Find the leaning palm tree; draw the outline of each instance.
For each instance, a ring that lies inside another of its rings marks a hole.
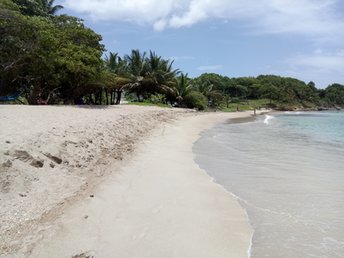
[[[174,88],[176,83],[175,80],[176,76],[180,73],[178,69],[173,69],[173,61],[163,59],[154,52],[150,51],[150,55],[146,60],[144,70],[145,74],[143,82],[146,87],[145,91],[152,93],[161,93],[166,95],[170,95],[174,93]]]
[[[60,10],[64,8],[62,5],[54,5],[55,0],[41,0],[42,6],[44,12],[50,15],[54,15]]]
[[[136,93],[138,101],[142,101],[141,97],[148,97],[149,95],[158,93],[166,95],[173,95],[174,91],[175,83],[175,78],[179,71],[172,69],[173,61],[163,59],[155,53],[151,51],[147,58],[145,52],[142,53],[138,50],[132,50],[131,54],[124,57],[124,60],[127,64],[126,68],[127,76],[126,78],[130,80],[130,83],[126,84],[125,87],[129,92]]]

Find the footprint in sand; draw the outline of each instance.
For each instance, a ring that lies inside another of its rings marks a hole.
[[[72,256],[72,258],[94,258],[95,252],[91,251],[89,252],[88,252],[77,254]]]
[[[15,150],[12,156],[17,159],[23,162],[30,162],[30,165],[37,168],[42,168],[44,165],[44,161],[42,160],[35,159],[33,156],[26,151],[24,150]]]
[[[156,214],[159,213],[160,213],[161,209],[162,211],[163,205],[161,205],[152,209],[152,213]]]
[[[142,233],[138,235],[135,235],[131,238],[134,240],[138,240],[142,239],[146,236],[146,232],[148,229],[149,228],[145,228]]]

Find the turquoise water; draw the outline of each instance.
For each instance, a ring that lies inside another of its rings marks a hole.
[[[244,123],[237,123],[230,121],[203,133],[201,138],[194,144],[195,161],[204,169],[220,184],[235,195],[246,210],[254,232],[252,240],[251,257],[259,258],[264,257],[344,257],[344,112],[301,112],[261,116],[256,120]]]

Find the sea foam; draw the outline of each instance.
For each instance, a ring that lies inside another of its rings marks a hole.
[[[268,125],[270,120],[274,118],[274,116],[269,115],[265,115],[264,123]]]

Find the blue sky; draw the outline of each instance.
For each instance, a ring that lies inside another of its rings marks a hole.
[[[245,76],[256,76],[260,74],[274,74],[295,77],[307,82],[314,81],[319,89],[335,82],[344,84],[344,0],[129,0],[60,0],[55,3],[65,5],[64,13],[83,18],[88,26],[103,36],[103,41],[108,51],[117,52],[121,55],[128,54],[133,49],[139,49],[143,51],[153,50],[165,58],[175,59],[175,68],[179,68],[183,71],[194,77],[206,72],[214,72],[232,77]]]

